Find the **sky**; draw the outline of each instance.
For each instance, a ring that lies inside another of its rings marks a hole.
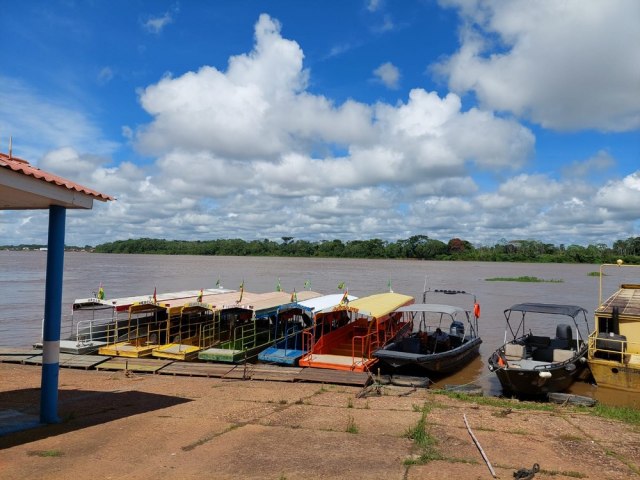
[[[8,153],[11,136],[13,156],[118,199],[107,203],[96,201],[92,210],[67,210],[66,244],[89,245],[141,237],[189,240],[230,239],[362,240],[376,238],[392,241],[422,234],[443,241],[458,237],[480,246],[521,239],[568,245],[608,244],[640,234],[640,4],[635,0],[441,0],[205,1],[119,0],[2,0],[0,59],[0,151]],[[47,243],[47,211],[0,211],[0,244]]]

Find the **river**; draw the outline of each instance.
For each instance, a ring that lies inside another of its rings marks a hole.
[[[461,372],[447,378],[443,383],[458,384],[472,382],[480,384],[488,394],[500,394],[499,381],[487,370],[486,359],[504,340],[505,323],[503,311],[514,304],[524,302],[562,303],[582,306],[589,311],[589,329],[593,329],[593,312],[598,304],[599,279],[588,274],[599,269],[599,265],[465,262],[258,257],[127,255],[66,252],[64,264],[63,315],[69,315],[74,299],[92,296],[101,283],[108,298],[148,294],[174,291],[213,288],[219,279],[225,288],[237,289],[243,280],[246,291],[263,292],[274,291],[279,280],[284,291],[303,290],[307,280],[312,290],[325,294],[338,293],[338,284],[344,282],[350,294],[359,297],[388,290],[389,281],[394,292],[412,295],[420,302],[425,282],[429,289],[456,289],[474,293],[481,305],[480,332],[483,342],[479,357]],[[0,251],[0,346],[28,346],[39,340],[44,307],[46,252],[34,251]],[[606,403],[640,405],[640,395],[601,389],[580,381],[571,389],[575,393],[592,396]],[[603,292],[605,298],[624,281],[639,280],[613,275],[605,277]],[[530,276],[556,282],[540,282],[486,281],[491,278]],[[437,298],[431,302],[458,304],[457,296],[445,299]],[[629,275],[634,269],[619,269]]]

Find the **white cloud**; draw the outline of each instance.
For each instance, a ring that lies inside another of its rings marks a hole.
[[[591,172],[600,173],[607,170],[615,165],[615,161],[609,153],[603,150],[600,150],[594,155],[583,161],[575,161],[563,168],[563,174],[568,177],[585,177],[591,173]]]
[[[640,127],[640,96],[638,90],[640,83],[640,3],[634,0],[613,0],[585,2],[580,0],[545,0],[534,2],[527,0],[509,0],[497,3],[480,0],[441,0],[441,4],[458,8],[465,23],[461,33],[460,51],[434,67],[436,71],[448,77],[449,87],[460,94],[473,90],[482,104],[489,109],[509,111],[549,128],[560,130],[597,129],[605,131],[627,131]]]
[[[85,151],[90,151],[98,155],[111,154],[118,147],[115,143],[105,139],[95,121],[78,105],[64,104],[62,100],[56,101],[14,79],[0,76],[0,131],[5,135],[13,137],[13,152],[15,156],[21,157],[35,163],[39,157],[52,148],[72,147]]]
[[[391,63],[387,62],[377,67],[373,72],[377,79],[390,89],[397,89],[399,86],[400,73],[398,68]]]
[[[160,16],[154,17],[149,17],[143,24],[144,29],[151,33],[156,34],[161,33],[163,29],[174,21],[173,17],[171,12],[166,12]]]
[[[97,79],[99,85],[104,85],[108,83],[113,79],[114,75],[113,70],[109,67],[103,67],[98,74]]]
[[[381,8],[382,1],[380,0],[369,0],[367,4],[367,10],[370,12],[374,12]]]
[[[629,220],[638,220],[640,209],[640,171],[636,171],[619,181],[610,181],[596,192],[595,204],[615,213],[617,217]]]

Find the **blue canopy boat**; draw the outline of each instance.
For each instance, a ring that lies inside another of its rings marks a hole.
[[[272,346],[262,351],[258,356],[258,360],[267,363],[294,366],[298,364],[299,359],[307,353],[315,338],[314,332],[318,319],[330,314],[341,302],[344,298],[344,294],[330,294],[291,304],[282,306],[278,309],[278,318],[285,321],[287,328],[286,335]],[[358,297],[348,296],[350,302]]]

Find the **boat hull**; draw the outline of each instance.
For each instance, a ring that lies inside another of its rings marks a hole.
[[[586,348],[585,348],[570,360],[557,364],[543,364],[543,362],[530,362],[541,364],[530,368],[522,367],[527,363],[515,362],[505,365],[500,364],[498,353],[494,353],[489,360],[489,369],[495,372],[501,384],[504,393],[512,395],[537,396],[566,391],[576,380],[584,378],[588,372],[586,357]]]
[[[593,358],[588,362],[592,374],[598,386],[634,392],[640,392],[640,364],[626,364],[619,362]]]
[[[394,350],[400,346],[395,342],[384,348],[378,350],[372,355],[385,365],[396,370],[404,368],[418,367],[428,373],[447,374],[458,371],[472,360],[479,355],[479,349],[482,341],[479,337],[466,342],[460,346],[451,350],[439,353],[429,354],[412,353]]]

